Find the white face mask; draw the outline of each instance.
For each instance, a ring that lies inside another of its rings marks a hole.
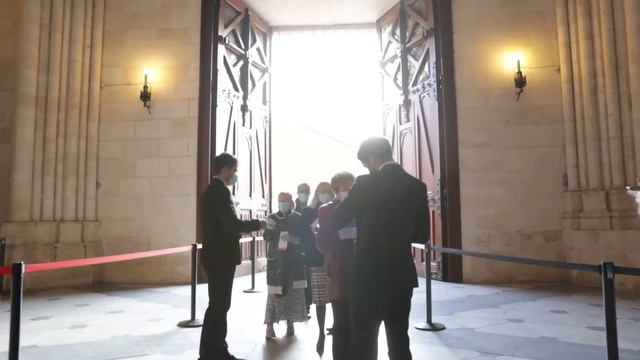
[[[298,198],[299,202],[300,202],[305,205],[308,203],[309,195],[308,193],[298,193]]]
[[[333,195],[331,194],[325,193],[321,193],[318,198],[321,204],[325,204],[329,202],[333,199]]]
[[[344,192],[340,192],[339,197],[339,198],[341,202],[347,199],[349,192],[347,191],[342,191]]]

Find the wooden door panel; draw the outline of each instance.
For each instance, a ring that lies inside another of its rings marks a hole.
[[[270,26],[240,0],[203,0],[203,16],[202,21],[200,109],[199,118],[199,151],[198,188],[201,193],[212,180],[211,162],[216,155],[225,152],[231,153],[238,158],[238,181],[233,190],[237,212],[242,219],[267,217],[271,194],[270,181],[271,163],[269,115],[270,59],[269,51],[271,34]],[[243,242],[242,254],[250,254],[249,243]],[[264,254],[261,242],[258,246],[258,254]]]
[[[440,138],[437,93],[435,30],[435,24],[432,0],[403,0],[377,22],[382,54],[381,65],[384,88],[383,98],[385,105],[384,122],[384,133],[391,141],[394,151],[394,157],[408,173],[421,179],[427,186],[429,192],[430,216],[432,227],[431,242],[435,245],[442,245],[442,221],[440,207]],[[414,255],[419,271],[424,274],[424,255],[417,250]],[[435,276],[440,277],[439,256],[433,259],[436,265],[433,269]],[[391,109],[399,109],[395,115]]]
[[[235,196],[239,201],[250,199],[252,195],[251,189],[254,175],[252,167],[253,157],[253,140],[251,134],[245,130],[240,132],[238,142],[238,146],[236,154],[239,160],[238,171],[238,181],[235,187]]]
[[[413,126],[409,126],[411,127],[406,127],[400,131],[399,136],[399,158],[396,159],[402,164],[406,172],[415,177],[419,177],[417,165],[417,153],[415,135]]]
[[[236,118],[239,111],[237,107],[237,102],[225,96],[218,96],[217,113],[217,125],[214,132],[216,148],[215,151],[215,155],[225,152],[231,153],[235,153],[236,144],[235,137],[235,125],[237,121]]]

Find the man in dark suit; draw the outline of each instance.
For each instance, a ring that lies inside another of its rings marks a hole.
[[[227,327],[227,313],[230,307],[233,281],[236,265],[241,263],[241,255],[239,247],[239,240],[242,233],[260,230],[266,226],[266,222],[255,220],[243,221],[238,219],[232,197],[228,187],[233,186],[237,180],[237,170],[238,160],[231,155],[224,153],[214,158],[213,165],[214,178],[203,194],[202,209],[202,219],[204,239],[202,257],[204,267],[208,276],[209,305],[206,311],[201,337],[200,348],[200,360],[230,360],[238,359],[229,353],[226,341]]]
[[[336,210],[331,220],[331,228],[340,229],[346,226],[355,218],[357,225],[357,238],[353,267],[351,309],[351,359],[368,360],[377,360],[377,341],[380,324],[384,321],[387,338],[390,360],[410,360],[412,356],[409,348],[408,323],[413,288],[418,286],[417,276],[411,249],[411,243],[426,244],[430,231],[427,194],[427,189],[424,183],[405,172],[402,167],[393,161],[390,143],[385,138],[370,138],[362,143],[357,157],[371,173],[359,177],[346,198]]]

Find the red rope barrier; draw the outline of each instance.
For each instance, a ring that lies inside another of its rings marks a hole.
[[[191,251],[192,245],[184,246],[172,248],[124,254],[97,257],[81,259],[67,260],[53,262],[29,264],[26,264],[25,268],[25,272],[38,272],[94,265],[117,262],[127,261],[144,258],[160,256]],[[12,274],[12,266],[7,266],[0,268],[0,276],[8,275]],[[198,249],[202,249],[202,244],[198,244]]]
[[[69,260],[45,263],[27,264],[25,271],[26,273],[33,272],[47,271],[60,269],[77,267],[101,264],[125,261],[150,257],[186,252],[191,250],[191,246],[184,246],[180,247],[166,249],[124,254],[98,257],[82,259]]]
[[[12,267],[10,266],[0,267],[0,276],[9,275],[13,274],[12,273]]]

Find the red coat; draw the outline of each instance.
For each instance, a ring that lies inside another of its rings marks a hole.
[[[336,231],[329,231],[328,224],[332,214],[338,204],[334,201],[324,205],[318,209],[318,223],[319,227],[316,241],[318,249],[324,254],[327,279],[327,289],[332,300],[345,300],[349,299],[350,287],[351,271],[354,252],[354,240],[341,240]]]

